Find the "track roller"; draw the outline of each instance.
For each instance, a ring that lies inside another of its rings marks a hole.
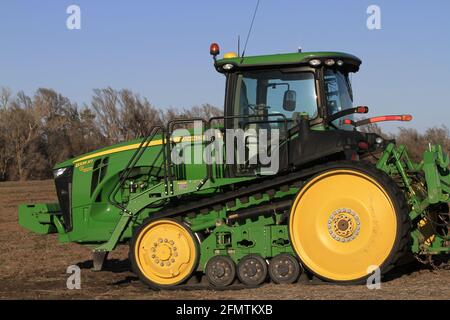
[[[257,286],[263,283],[267,279],[268,271],[267,263],[261,256],[252,254],[244,257],[239,261],[237,268],[237,274],[240,281],[244,284],[250,286]]]
[[[208,262],[206,266],[205,273],[208,280],[210,284],[214,286],[219,288],[223,288],[232,284],[236,276],[236,267],[234,261],[230,257],[226,256],[213,256]]]
[[[301,269],[298,260],[290,254],[282,253],[272,258],[269,264],[269,274],[271,279],[274,283],[281,284],[291,284],[295,282],[298,278],[301,272]]]

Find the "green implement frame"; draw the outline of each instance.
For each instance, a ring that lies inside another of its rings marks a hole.
[[[413,230],[412,235],[413,239],[412,252],[420,254],[450,252],[448,230],[444,230],[440,233],[436,233],[436,223],[431,215],[435,211],[441,209],[443,204],[445,212],[438,212],[448,215],[448,208],[450,201],[450,172],[449,168],[450,162],[449,158],[440,145],[431,146],[424,152],[423,159],[420,163],[414,163],[408,156],[405,146],[401,145],[397,147],[393,144],[389,144],[383,153],[377,164],[377,168],[385,172],[396,179],[396,180],[406,192],[407,199],[411,207],[410,218],[413,223]]]

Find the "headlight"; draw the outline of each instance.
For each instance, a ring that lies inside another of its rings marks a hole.
[[[327,59],[326,61],[325,59],[325,64],[328,66],[333,66],[335,64],[335,60],[331,59]]]
[[[67,169],[68,168],[61,168],[56,170],[52,173],[54,174],[54,178],[56,178],[62,175]]]
[[[321,64],[321,60],[317,59],[314,59],[310,61],[309,64],[314,67],[319,66]]]
[[[227,71],[229,71],[234,68],[234,65],[232,64],[224,64],[222,68]]]

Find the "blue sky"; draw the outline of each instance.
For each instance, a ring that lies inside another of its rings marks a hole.
[[[2,0],[0,5],[0,85],[31,94],[39,87],[50,87],[80,104],[91,101],[92,89],[110,86],[116,88],[128,88],[148,98],[153,105],[164,109],[170,106],[186,108],[207,102],[223,107],[224,77],[214,71],[208,45],[214,41],[220,44],[223,52],[236,50],[237,34],[245,38],[256,1],[221,1],[130,1],[44,0],[38,1]],[[262,0],[246,55],[293,52],[300,46],[306,51],[327,50],[351,52],[363,59],[362,71],[352,77],[356,104],[370,106],[372,115],[400,113],[412,113],[416,119],[405,126],[422,130],[434,125],[450,125],[450,0],[415,1],[397,0],[323,0],[319,1],[287,0]],[[366,26],[367,8],[371,3],[381,7],[382,30],[369,31]],[[66,25],[66,8],[73,3],[81,7],[81,30],[67,30]],[[397,124],[382,124],[387,131],[395,131]]]

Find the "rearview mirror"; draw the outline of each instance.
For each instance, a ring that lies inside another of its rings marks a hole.
[[[290,90],[286,90],[284,94],[283,103],[283,109],[286,111],[292,112],[293,111],[296,109],[296,91]]]

